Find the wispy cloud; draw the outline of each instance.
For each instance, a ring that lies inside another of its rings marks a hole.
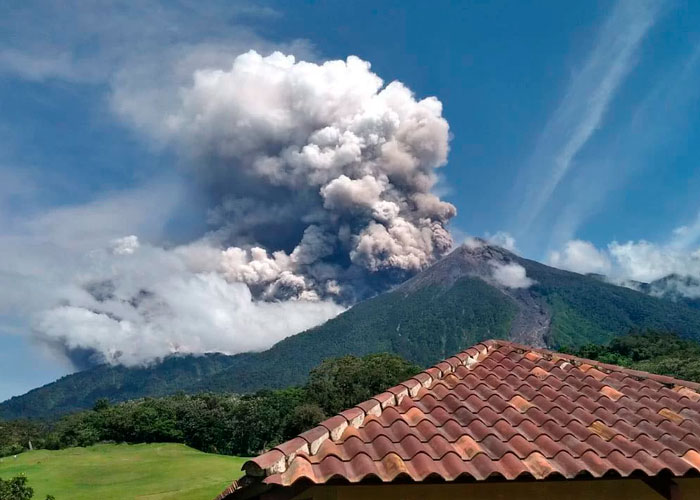
[[[562,100],[545,125],[522,177],[517,184],[521,202],[515,224],[519,234],[525,234],[540,216],[560,184],[574,166],[576,157],[602,123],[606,112],[621,84],[636,62],[635,56],[642,41],[657,17],[662,3],[652,0],[620,0],[604,23],[590,53],[579,70],[575,72]]]
[[[127,84],[135,84],[134,79],[149,81],[167,71],[169,75],[179,71],[191,76],[191,68],[217,66],[224,62],[229,65],[236,54],[255,48],[266,52],[274,48],[297,49],[298,53],[309,54],[307,42],[298,41],[287,44],[274,44],[259,35],[251,26],[252,22],[276,17],[280,14],[269,7],[256,5],[255,0],[244,2],[197,2],[190,0],[156,0],[149,2],[122,2],[115,0],[88,2],[77,0],[26,0],[4,10],[0,20],[0,76],[10,76],[18,79],[42,82],[52,80],[74,83],[107,84],[118,87]]]
[[[678,131],[687,128],[687,120],[692,117],[695,104],[700,98],[700,88],[697,84],[700,73],[700,46],[696,46],[686,55],[664,67],[660,77],[635,108],[623,128],[615,133],[614,140],[604,146],[601,151],[590,157],[573,172],[570,180],[571,188],[564,207],[558,211],[550,227],[549,241],[551,247],[559,247],[563,242],[573,239],[586,219],[600,210],[615,190],[620,188],[632,178],[654,169],[667,168],[668,162],[677,149],[673,146],[685,140],[685,136]],[[700,219],[694,224],[690,224],[683,234],[678,233],[676,246],[687,246],[700,238]],[[662,151],[665,161],[656,161]]]
[[[689,224],[678,227],[673,231],[673,236],[669,242],[669,246],[675,249],[686,250],[698,245],[700,241],[700,211],[694,221]]]

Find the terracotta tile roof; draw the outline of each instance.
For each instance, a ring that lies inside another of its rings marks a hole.
[[[319,484],[334,480],[353,483],[369,479],[384,481],[435,479],[449,481],[460,479],[482,480],[493,477],[510,480],[522,477],[538,479],[562,477],[618,475],[626,477],[634,473],[653,477],[666,470],[676,477],[700,471],[700,385],[502,341],[486,341],[442,362],[399,385],[324,422],[317,427],[244,464],[245,477],[218,498],[230,498],[249,484],[287,486],[300,482]]]

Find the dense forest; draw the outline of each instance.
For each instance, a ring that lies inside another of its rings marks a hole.
[[[241,396],[206,393],[195,395],[182,394],[158,398],[147,398],[114,404],[105,399],[98,400],[93,409],[66,416],[54,422],[45,422],[22,420],[0,421],[0,456],[20,453],[30,447],[56,449],[77,446],[86,446],[101,442],[147,443],[152,442],[179,442],[206,452],[246,456],[252,455],[293,437],[328,417],[367,399],[412,376],[420,370],[418,366],[407,362],[397,356],[388,354],[373,354],[361,358],[350,356],[327,360],[312,371],[305,385]]]
[[[207,452],[245,456],[253,455],[292,437],[316,424],[322,420],[373,396],[417,373],[421,368],[393,354],[373,354],[362,357],[348,356],[326,360],[311,372],[306,384],[278,390],[265,390],[249,395],[203,393],[195,395],[180,394],[157,398],[145,398],[113,404],[106,399],[99,400],[92,409],[66,416],[54,421],[9,420],[0,422],[0,456],[19,453],[30,447],[55,449],[106,442],[146,443],[151,442],[179,442]],[[589,344],[578,348],[561,350],[583,357],[632,368],[700,382],[700,343],[667,333],[645,332],[622,336],[602,345]]]
[[[700,343],[692,340],[683,339],[674,334],[657,332],[646,332],[632,334],[616,338],[604,345],[588,344],[579,348],[562,350],[577,356],[648,372],[670,376],[683,380],[700,382]]]

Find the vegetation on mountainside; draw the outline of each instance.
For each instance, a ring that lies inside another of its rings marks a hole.
[[[78,410],[91,408],[98,399],[105,398],[115,401],[123,401],[148,396],[156,397],[173,394],[179,391],[192,392],[202,392],[197,387],[215,374],[231,366],[237,357],[220,354],[207,354],[202,356],[172,356],[155,365],[146,367],[134,367],[101,365],[86,371],[62,377],[55,382],[33,390],[22,396],[13,398],[0,404],[0,418],[52,418]]]
[[[135,400],[113,405],[106,400],[99,400],[93,409],[66,416],[56,422],[43,424],[27,421],[0,422],[0,456],[18,453],[27,448],[30,439],[34,448],[58,449],[91,445],[101,442],[139,443],[170,442],[182,443],[202,451],[232,455],[252,455],[293,437],[339,411],[363,401],[414,375],[420,368],[394,355],[386,354],[375,354],[359,358],[350,356],[326,361],[312,372],[307,385],[241,396],[229,395],[201,394],[192,396],[183,394],[166,397]]]
[[[360,303],[339,316],[318,327],[283,340],[267,351],[258,354],[245,369],[245,379],[238,382],[241,391],[260,388],[261,381],[279,387],[291,381],[297,384],[304,383],[311,367],[318,365],[325,359],[350,354],[361,356],[375,352],[390,352],[421,366],[429,366],[483,339],[507,337],[509,325],[516,312],[515,306],[498,290],[475,278],[463,278],[450,287],[428,286],[409,294],[397,290]],[[230,381],[234,373],[239,374],[239,367],[232,367],[216,375],[212,383],[222,380]]]
[[[375,354],[360,358],[349,356],[325,361],[312,371],[305,386],[263,391],[244,396],[215,394],[185,395],[142,399],[116,404],[101,399],[93,409],[64,417],[53,424],[22,421],[0,422],[0,455],[16,453],[26,448],[30,439],[34,447],[54,449],[90,445],[103,441],[133,443],[172,442],[183,443],[203,451],[234,455],[253,455],[292,437],[334,414],[367,399],[408,378],[418,371],[419,367],[391,354]],[[619,337],[604,345],[589,344],[582,347],[564,350],[579,356],[604,362],[700,382],[700,344],[668,333],[648,332]]]
[[[526,267],[527,275],[537,283],[531,287],[531,292],[542,297],[550,307],[552,318],[551,330],[546,340],[549,347],[556,349],[565,346],[579,346],[587,344],[602,344],[618,336],[634,331],[649,330],[675,332],[685,338],[700,340],[700,310],[691,308],[685,304],[653,297],[631,289],[610,284],[595,278],[553,268],[531,260],[517,258],[517,262]]]
[[[700,382],[700,343],[690,340],[683,339],[673,334],[652,331],[632,334],[614,339],[605,345],[588,344],[577,349],[566,349],[566,351],[577,356],[648,372],[670,376],[683,380]]]
[[[41,422],[21,419],[17,420],[0,421],[0,457],[18,454],[25,450],[30,448],[30,443],[36,443],[41,447],[48,430],[48,424]]]
[[[125,445],[104,444],[83,448],[73,448],[55,451],[41,450],[23,453],[15,459],[8,457],[0,460],[0,476],[9,477],[21,474],[27,477],[35,493],[34,500],[43,500],[49,492],[58,500],[119,500],[136,498],[154,500],[211,500],[233,481],[242,475],[241,468],[246,459],[242,458],[202,453],[178,443]]]
[[[135,368],[102,366],[64,377],[58,381],[0,404],[0,418],[53,418],[77,410],[91,408],[99,398],[120,401],[147,396],[160,396],[182,392],[193,394],[204,392],[227,393],[253,392],[265,388],[275,389],[305,383],[311,369],[325,359],[350,354],[357,356],[380,352],[391,352],[422,366],[428,366],[486,338],[505,338],[516,308],[500,291],[475,278],[464,278],[450,288],[428,287],[408,295],[397,292],[382,295],[358,304],[336,318],[318,327],[283,340],[267,351],[230,356],[216,355],[173,357],[151,367]]]
[[[537,308],[536,314],[551,315],[551,327],[544,340],[552,348],[607,342],[631,331],[648,329],[677,332],[683,338],[700,339],[700,310],[608,283],[595,278],[552,268],[508,253],[508,258],[524,267],[535,284],[529,288],[507,293],[481,279],[463,275],[460,267],[444,260],[441,269],[455,270],[456,279],[431,279],[431,269],[426,270],[419,287],[403,287],[360,303],[325,324],[283,340],[267,351],[230,356],[214,355],[172,357],[149,367],[102,366],[65,377],[56,382],[0,404],[0,418],[51,418],[93,406],[98,399],[106,398],[113,402],[138,398],[170,395],[181,391],[190,395],[203,392],[226,393],[248,393],[263,389],[275,389],[304,384],[311,368],[328,358],[350,354],[361,356],[375,352],[391,352],[419,365],[428,366],[482,340],[489,338],[507,338],[521,307]],[[519,303],[512,298],[516,295],[528,295],[528,300]]]
[[[317,405],[325,415],[332,416],[361,402],[367,400],[393,386],[410,378],[420,371],[420,367],[408,362],[396,355],[382,354],[378,355],[368,355],[363,358],[348,356],[327,360],[311,371],[305,388],[308,395],[308,402]]]

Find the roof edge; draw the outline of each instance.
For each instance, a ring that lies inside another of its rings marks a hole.
[[[577,366],[583,364],[587,364],[603,371],[624,373],[642,379],[653,380],[667,386],[676,386],[689,388],[697,392],[700,392],[700,383],[688,381],[671,377],[633,369],[576,356],[542,348],[537,348],[509,341],[501,340],[494,341],[502,346],[508,346],[525,351],[529,351],[538,353],[544,356],[550,356],[554,359],[563,359],[568,361]]]
[[[493,351],[506,343],[499,340],[485,340],[424,370],[407,380],[370,399],[360,403],[322,422],[313,428],[259,456],[244,463],[242,469],[247,475],[261,478],[284,472],[299,452],[304,452],[313,456],[325,441],[330,438],[334,440],[339,438],[348,426],[359,428],[368,416],[379,416],[384,409],[399,405],[405,396],[414,397],[422,387],[428,388],[435,382],[441,380],[461,366],[469,368],[487,357]]]
[[[379,416],[385,408],[399,405],[405,396],[415,397],[422,388],[428,388],[449,375],[461,366],[471,368],[488,357],[492,352],[501,347],[510,347],[523,353],[531,352],[550,360],[564,360],[582,370],[596,369],[608,374],[613,372],[624,373],[638,379],[649,379],[676,390],[686,388],[700,395],[700,383],[681,380],[666,376],[626,368],[541,348],[537,348],[506,340],[490,339],[478,343],[424,370],[407,380],[370,399],[325,420],[315,427],[243,464],[242,469],[246,475],[227,488],[218,498],[225,498],[232,494],[255,484],[261,484],[266,477],[285,472],[290,464],[299,453],[314,455],[327,439],[338,440],[348,427],[360,428],[368,416]]]

